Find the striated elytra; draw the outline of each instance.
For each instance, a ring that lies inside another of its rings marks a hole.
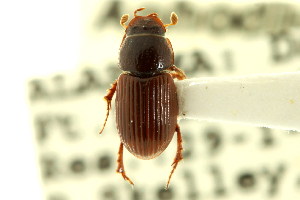
[[[163,74],[148,78],[140,78],[126,74],[122,74],[119,78],[116,94],[116,106],[117,126],[121,140],[125,147],[135,156],[142,159],[150,159],[158,156],[161,152],[165,150],[173,137],[177,122],[178,108],[177,98],[175,85],[171,76],[166,73],[161,73]]]
[[[175,132],[177,133],[177,151],[172,165],[173,167],[167,182],[166,188],[168,188],[172,175],[182,157],[182,141],[180,129],[177,123],[177,117],[179,112],[176,88],[173,78],[181,80],[186,78],[185,73],[174,65],[174,55],[171,43],[165,36],[166,28],[168,26],[176,24],[178,19],[175,13],[171,13],[171,24],[165,24],[158,18],[156,12],[145,16],[138,16],[137,13],[145,8],[139,8],[134,13],[134,17],[127,26],[128,14],[121,17],[120,23],[125,29],[125,33],[120,47],[119,62],[119,67],[124,71],[113,84],[104,98],[107,103],[107,109],[106,118],[101,133],[105,126],[111,106],[111,101],[116,91],[116,124],[121,141],[117,160],[118,166],[116,171],[122,175],[124,179],[133,185],[133,183],[126,174],[123,163],[123,145],[132,154],[141,159],[151,159],[160,155],[168,146]]]

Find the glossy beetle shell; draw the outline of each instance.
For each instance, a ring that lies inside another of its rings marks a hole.
[[[123,71],[127,71],[136,76],[143,77],[149,77],[159,73],[164,70],[174,65],[174,55],[172,47],[170,42],[164,37],[158,35],[150,34],[147,35],[134,35],[127,37],[123,40],[120,48],[119,65]]]
[[[141,78],[125,74],[120,74],[116,91],[116,120],[118,132],[121,138],[121,141],[130,152],[139,158],[144,159],[151,159],[161,154],[168,146],[174,134],[177,122],[178,109],[178,105],[176,89],[174,82],[170,74],[166,73],[161,73],[163,74],[148,78]]]

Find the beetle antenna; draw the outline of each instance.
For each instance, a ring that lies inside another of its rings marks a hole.
[[[176,25],[178,21],[178,17],[175,12],[172,12],[170,18],[171,23],[169,24],[165,24],[164,27],[171,26],[172,25]]]
[[[125,14],[121,17],[120,22],[121,26],[123,26],[126,30],[127,26],[125,23],[128,21],[129,15],[127,14]]]
[[[141,11],[145,9],[145,7],[141,7],[143,8],[140,8],[134,11],[134,16],[137,17],[137,12]]]

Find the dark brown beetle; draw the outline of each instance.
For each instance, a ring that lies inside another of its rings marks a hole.
[[[104,98],[107,103],[107,111],[104,125],[100,133],[102,133],[108,117],[111,106],[111,101],[116,91],[116,120],[118,132],[121,139],[117,162],[118,162],[117,172],[122,174],[123,178],[133,185],[133,183],[126,175],[123,163],[123,144],[127,150],[137,157],[145,160],[154,158],[158,156],[166,149],[173,137],[175,130],[177,133],[177,152],[173,164],[173,168],[170,174],[166,187],[168,188],[170,181],[172,175],[182,157],[182,139],[179,126],[177,123],[177,117],[179,112],[176,88],[174,82],[174,78],[181,80],[186,77],[184,73],[174,65],[174,53],[170,41],[165,37],[166,27],[177,23],[178,19],[175,13],[171,13],[171,23],[164,25],[155,12],[146,16],[137,16],[137,12],[145,8],[139,8],[134,13],[134,18],[129,22],[128,26],[125,24],[128,19],[128,14],[121,17],[120,23],[126,30],[120,47],[119,66],[124,72],[119,77],[112,85],[107,94]]]

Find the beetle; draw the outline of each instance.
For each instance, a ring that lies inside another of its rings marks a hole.
[[[126,14],[121,17],[120,23],[125,29],[125,34],[120,46],[119,57],[119,67],[123,72],[113,84],[104,98],[107,103],[107,109],[105,121],[100,133],[101,134],[107,121],[111,107],[111,101],[116,91],[115,105],[116,103],[116,121],[118,133],[121,140],[119,149],[117,162],[118,166],[116,171],[122,175],[125,180],[134,185],[130,178],[126,175],[123,162],[123,145],[131,153],[138,158],[147,160],[159,156],[168,146],[172,139],[175,132],[177,133],[177,151],[172,166],[173,167],[169,176],[166,186],[168,188],[172,176],[178,164],[183,158],[182,153],[183,149],[180,128],[177,122],[179,110],[176,88],[174,83],[174,79],[182,80],[186,78],[185,73],[174,65],[174,53],[170,40],[165,37],[166,27],[177,24],[178,18],[173,11],[170,18],[171,24],[165,24],[159,19],[157,13],[153,13],[146,16],[138,16],[136,13],[146,8],[140,8],[134,11],[134,17],[127,26],[126,23],[130,15]]]

